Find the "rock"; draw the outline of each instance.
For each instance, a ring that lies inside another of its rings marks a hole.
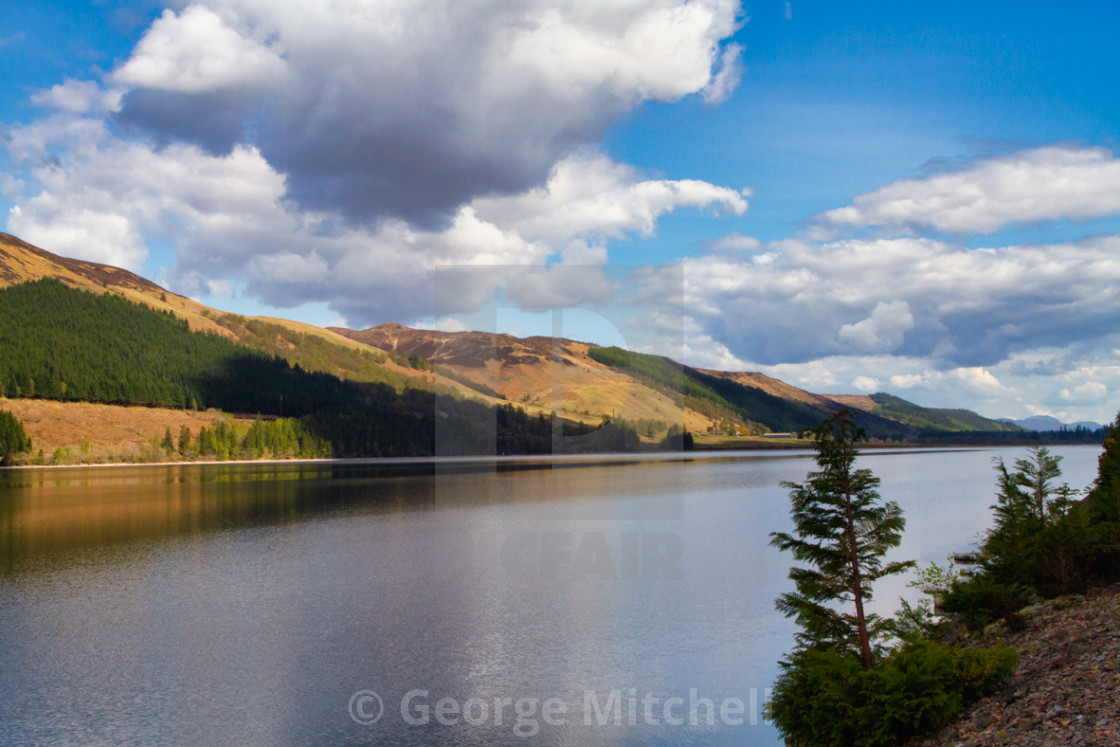
[[[1006,642],[1019,650],[1020,661],[1015,673],[1000,692],[974,705],[968,714],[936,734],[927,735],[907,743],[907,747],[1015,745],[1019,747],[1047,747],[1120,745],[1120,632],[1120,584],[1082,596],[1076,595],[1026,608],[1020,613],[1031,618],[1030,630],[1005,630]],[[966,646],[983,645],[977,636],[960,644]]]

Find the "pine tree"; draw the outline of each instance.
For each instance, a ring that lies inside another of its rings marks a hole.
[[[987,534],[982,548],[987,568],[1001,580],[1013,580],[1023,575],[1027,558],[1031,555],[1031,542],[1042,530],[1055,525],[1068,511],[1076,492],[1066,484],[1055,485],[1054,481],[1061,476],[1060,463],[1063,457],[1052,455],[1046,447],[1031,447],[1028,458],[1015,459],[1013,472],[999,456],[993,461],[998,474],[997,503],[991,506],[994,514],[994,526]]]
[[[170,429],[169,427],[165,429],[165,433],[160,443],[160,447],[167,453],[170,454],[174,453],[175,448]]]
[[[185,424],[180,426],[177,447],[178,445],[178,453],[182,456],[186,457],[189,451],[192,437],[189,427]]]
[[[11,456],[31,450],[31,441],[27,436],[22,424],[15,416],[5,410],[0,410],[0,464],[5,464]]]
[[[1091,490],[1087,501],[1093,522],[1120,524],[1120,415],[1111,426],[1104,442],[1103,451],[1098,460],[1098,476]]]
[[[872,597],[872,584],[879,579],[913,567],[913,561],[883,563],[885,552],[898,545],[906,522],[896,502],[881,503],[877,489],[881,481],[868,469],[853,469],[858,453],[856,443],[864,438],[864,430],[856,428],[851,414],[846,408],[814,429],[814,446],[820,471],[808,473],[805,484],[782,483],[790,492],[794,533],[772,532],[770,544],[793,553],[795,561],[807,563],[809,567],[795,567],[789,572],[797,591],[781,595],[776,602],[777,609],[789,617],[795,617],[803,631],[796,637],[802,647],[833,648],[857,653],[864,668],[872,667],[874,641],[882,636],[887,622],[866,611],[866,604]]]

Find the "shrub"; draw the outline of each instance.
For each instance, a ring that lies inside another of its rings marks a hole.
[[[963,622],[972,629],[979,629],[1020,609],[1030,602],[1031,593],[1029,588],[1018,583],[1004,584],[995,581],[984,574],[972,580],[954,583],[941,601],[942,608],[947,612],[959,614]]]
[[[940,728],[957,716],[971,703],[995,691],[1012,672],[1017,662],[1017,652],[1006,646],[964,651],[931,641],[921,641],[895,650],[866,670],[858,658],[833,649],[807,648],[797,651],[782,667],[767,714],[791,744],[807,747],[874,747],[893,744],[912,736]]]

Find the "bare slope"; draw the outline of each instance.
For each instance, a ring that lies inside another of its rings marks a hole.
[[[553,410],[570,419],[596,423],[604,416],[633,420],[657,421],[666,429],[670,424],[682,425],[695,432],[703,432],[712,424],[712,420],[692,410],[684,409],[669,396],[644,385],[625,372],[594,361],[587,354],[590,344],[571,340],[536,337],[521,339],[509,335],[478,332],[453,333],[413,329],[397,324],[385,324],[360,331],[331,328],[336,332],[379,348],[407,355],[415,355],[497,391],[506,399],[530,409]]]
[[[791,401],[799,402],[828,411],[834,410],[836,401],[845,404],[839,398],[812,393],[758,372],[728,372],[704,369],[696,369],[703,373],[737,382],[745,386],[754,387],[774,396]]]

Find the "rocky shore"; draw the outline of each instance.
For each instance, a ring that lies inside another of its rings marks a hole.
[[[989,745],[1014,745],[1018,747],[1115,747],[1120,744],[1120,584],[1090,592],[1087,596],[1063,597],[1023,610],[1008,623],[993,625],[980,637],[983,645],[1003,640],[1020,650],[1020,661],[1015,673],[1000,692],[975,704],[959,719],[936,734],[906,742],[907,747],[985,747]]]

